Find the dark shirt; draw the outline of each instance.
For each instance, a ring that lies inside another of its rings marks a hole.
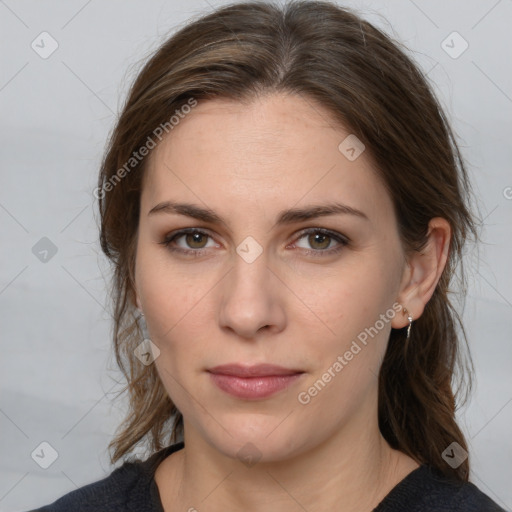
[[[181,442],[160,450],[144,461],[137,460],[125,463],[105,478],[82,487],[65,495],[51,504],[28,512],[164,512],[154,477],[157,466],[170,454],[184,447]],[[435,469],[424,464],[411,472],[390,491],[373,512],[506,512],[500,507],[472,483],[451,481]]]

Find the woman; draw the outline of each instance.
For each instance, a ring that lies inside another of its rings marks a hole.
[[[469,204],[470,188],[462,159],[445,117],[420,71],[389,37],[348,10],[326,2],[294,2],[282,7],[252,2],[224,7],[187,25],[165,43],[147,63],[136,80],[110,140],[96,191],[101,217],[101,247],[114,266],[115,354],[128,382],[130,412],[112,444],[114,463],[147,439],[154,453],[147,461],[129,460],[105,479],[77,490],[38,510],[243,511],[339,510],[350,511],[504,510],[469,481],[468,445],[455,419],[456,402],[450,383],[460,356],[458,318],[447,295],[466,240],[477,235]]]

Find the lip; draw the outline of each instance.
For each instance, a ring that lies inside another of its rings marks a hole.
[[[301,370],[297,370],[269,364],[261,364],[252,366],[248,366],[236,364],[227,364],[218,366],[207,370],[213,382],[223,391],[238,398],[253,400],[266,398],[273,395],[289,386],[305,373]]]
[[[226,364],[217,366],[208,370],[210,373],[226,375],[238,377],[261,377],[274,376],[291,375],[299,373],[303,373],[302,370],[292,369],[270,364],[260,364],[251,366],[238,364]]]

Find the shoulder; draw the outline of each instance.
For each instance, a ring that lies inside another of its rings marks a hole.
[[[397,512],[403,510],[409,512],[506,512],[498,504],[471,482],[463,482],[450,479],[434,468],[424,464],[412,472],[396,486],[376,508],[374,512],[386,512],[390,511]]]
[[[137,478],[139,474],[139,469],[137,463],[124,463],[121,467],[112,472],[108,477],[81,487],[61,497],[51,504],[42,507],[30,512],[61,512],[73,510],[74,511],[87,512],[95,510],[99,511],[106,507],[110,510],[122,510],[126,504],[126,500],[129,495],[137,485]]]
[[[431,488],[431,495],[425,497],[424,502],[435,510],[440,512],[445,510],[452,512],[460,511],[469,512],[506,512],[500,506],[474,484],[470,482],[465,482],[459,483],[453,482],[438,475],[438,479],[432,481]]]
[[[181,446],[173,445],[153,454],[148,460],[143,461],[135,459],[125,462],[108,476],[102,479],[79,488],[61,497],[51,504],[29,511],[30,512],[76,512],[127,511],[152,512],[159,509],[155,507],[152,483],[155,470],[160,461]]]

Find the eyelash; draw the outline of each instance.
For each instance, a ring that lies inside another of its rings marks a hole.
[[[350,241],[346,238],[338,233],[321,228],[308,228],[300,233],[297,240],[299,240],[305,236],[311,234],[320,233],[318,234],[326,235],[340,244],[339,246],[333,249],[317,250],[304,250],[307,254],[316,257],[330,256],[339,253]],[[186,228],[170,234],[161,242],[157,242],[173,252],[178,252],[185,255],[190,255],[199,258],[206,249],[187,249],[179,248],[169,245],[174,241],[184,235],[192,233],[197,233],[212,238],[208,233],[196,228]]]

